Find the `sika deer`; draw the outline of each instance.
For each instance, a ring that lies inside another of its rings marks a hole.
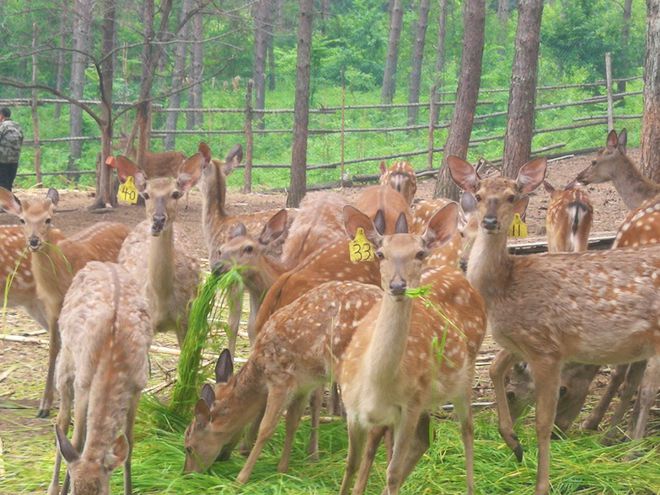
[[[41,200],[31,199],[20,202],[17,197],[7,190],[0,188],[0,206],[10,213],[18,217],[23,225],[24,238],[31,253],[31,265],[34,276],[37,295],[44,307],[49,333],[49,359],[46,385],[37,416],[41,418],[47,417],[52,403],[54,390],[53,381],[56,359],[60,346],[60,340],[57,322],[65,295],[76,272],[92,260],[105,261],[116,261],[119,250],[130,229],[121,223],[101,222],[81,232],[75,237],[65,238],[59,230],[53,228],[52,220],[59,197],[55,189],[49,189],[47,197]]]
[[[539,448],[536,495],[549,493],[550,436],[557,404],[560,370],[563,362],[579,362],[592,364],[623,363],[657,357],[660,347],[660,301],[657,296],[660,280],[657,275],[660,268],[660,246],[647,246],[642,251],[622,249],[605,252],[548,255],[510,256],[506,251],[507,230],[522,199],[542,183],[546,169],[546,159],[534,159],[521,168],[516,180],[501,177],[481,179],[470,164],[457,157],[449,157],[448,162],[453,179],[462,189],[474,193],[478,203],[479,230],[469,258],[467,277],[485,299],[488,317],[488,324],[497,342],[505,348],[497,356],[490,369],[496,392],[501,435],[521,459],[522,449],[514,433],[506,400],[504,379],[505,371],[517,359],[528,361],[536,387],[536,425]],[[646,387],[652,387],[654,377],[649,373]]]
[[[429,412],[448,399],[454,401],[460,421],[466,456],[467,492],[473,494],[473,436],[470,400],[475,359],[485,333],[486,316],[482,299],[457,268],[449,266],[431,269],[423,276],[424,259],[435,245],[447,242],[456,231],[458,210],[454,202],[434,214],[424,235],[409,234],[405,220],[401,216],[394,236],[381,236],[372,222],[366,215],[351,207],[344,208],[347,233],[352,238],[357,228],[362,228],[376,249],[380,264],[381,284],[384,290],[381,299],[360,322],[355,334],[344,354],[338,376],[347,413],[349,440],[349,453],[340,493],[347,494],[361,458],[360,477],[352,493],[363,493],[375,445],[380,438],[380,430],[370,436],[369,455],[361,459],[369,430],[390,427],[394,433],[394,449],[387,470],[387,486],[384,492],[395,495],[429,445]],[[430,300],[438,309],[430,308],[422,301],[406,297],[406,289],[429,285],[431,289]]]
[[[615,130],[610,131],[607,137],[606,147],[600,150],[590,166],[578,174],[576,181],[586,185],[611,181],[624,202],[629,209],[635,209],[644,201],[660,194],[660,185],[643,176],[632,161],[626,154],[627,131],[623,129],[618,137]]]
[[[154,332],[175,331],[179,346],[182,347],[187,330],[189,303],[195,296],[199,278],[199,266],[197,260],[184,247],[190,243],[182,236],[175,234],[174,224],[176,219],[178,201],[194,184],[197,178],[183,170],[177,180],[169,178],[158,178],[146,181],[144,175],[138,171],[135,165],[127,162],[122,165],[119,161],[121,179],[130,174],[135,177],[136,186],[146,203],[147,220],[138,224],[125,241],[119,256],[119,262],[126,267],[135,279],[142,282],[144,295],[147,301]],[[144,273],[146,266],[146,278]]]
[[[61,398],[56,428],[57,450],[53,475],[48,494],[58,495],[60,463],[63,456],[68,464],[68,473],[62,493],[66,493],[69,474],[72,481],[74,495],[108,494],[110,473],[120,464],[124,463],[124,494],[132,494],[130,459],[133,443],[133,426],[141,391],[148,381],[148,350],[151,340],[151,327],[146,304],[140,293],[140,286],[122,266],[112,263],[91,262],[76,274],[66,295],[60,318],[62,342],[62,350],[57,362],[57,383]],[[66,436],[71,417],[71,405],[75,400],[73,443]]]
[[[328,282],[311,290],[272,316],[259,334],[247,362],[235,376],[231,376],[231,359],[228,351],[222,354],[217,369],[225,370],[216,377],[218,383],[214,391],[206,384],[195,408],[195,415],[185,434],[186,459],[184,471],[204,471],[213,463],[220,453],[233,446],[243,430],[265,410],[256,442],[238,478],[242,484],[247,481],[266,441],[270,438],[282,413],[286,407],[286,438],[278,471],[287,471],[293,439],[307,398],[310,392],[335,376],[343,353],[359,321],[380,296],[381,292],[377,287],[353,282]],[[318,425],[318,416],[313,416],[313,433]],[[316,451],[314,436],[310,441],[310,451]]]
[[[417,184],[415,172],[411,164],[406,161],[394,161],[388,169],[384,160],[380,162],[380,168],[381,173],[380,180],[380,185],[389,185],[403,195],[410,206],[412,204],[417,188]]]
[[[161,177],[166,177],[177,178],[187,157],[181,152],[177,151],[155,152],[145,151],[143,164],[139,168],[148,180]],[[128,147],[128,136],[122,135],[120,141],[119,148],[125,151],[128,158],[134,162],[137,160],[137,151],[133,142]]]
[[[559,252],[579,252],[587,250],[589,233],[591,229],[593,217],[593,209],[587,192],[571,183],[563,189],[556,190],[549,182],[544,181],[545,190],[550,193],[550,201],[548,205],[546,220],[546,231],[548,239],[548,252],[554,253]]]

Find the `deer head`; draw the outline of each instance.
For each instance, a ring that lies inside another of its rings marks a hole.
[[[585,185],[610,181],[616,176],[617,166],[624,158],[626,154],[627,132],[625,127],[618,136],[615,130],[611,130],[608,134],[605,147],[599,151],[589,167],[578,174],[576,181]]]
[[[41,199],[32,199],[21,202],[14,194],[7,190],[0,187],[0,207],[6,211],[18,217],[23,227],[28,247],[33,251],[39,251],[44,245],[48,243],[49,233],[53,226],[52,221],[56,206],[59,201],[59,193],[53,188],[49,189],[45,198]]]

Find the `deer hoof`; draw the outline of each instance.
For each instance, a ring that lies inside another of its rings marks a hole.
[[[36,417],[39,418],[48,418],[49,416],[50,410],[48,409],[39,409],[39,410]]]
[[[518,462],[522,462],[523,458],[523,451],[524,453],[522,446],[518,443],[514,449],[513,450],[514,453]]]

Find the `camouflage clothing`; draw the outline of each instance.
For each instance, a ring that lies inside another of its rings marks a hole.
[[[6,119],[0,123],[0,163],[18,163],[23,139],[23,134],[19,125],[11,119]]]

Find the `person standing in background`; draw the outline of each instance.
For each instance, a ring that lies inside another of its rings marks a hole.
[[[18,165],[23,138],[23,134],[20,126],[14,121],[10,119],[11,115],[11,110],[6,107],[0,108],[0,186],[10,191],[17,173]]]

